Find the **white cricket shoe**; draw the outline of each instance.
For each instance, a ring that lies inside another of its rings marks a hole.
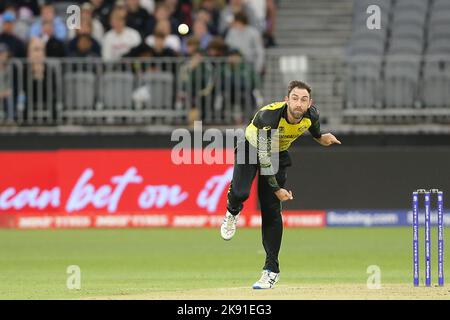
[[[278,282],[279,278],[279,273],[272,272],[268,270],[263,270],[261,278],[255,283],[253,285],[253,289],[271,289]]]
[[[229,240],[233,237],[236,231],[236,227],[238,220],[239,214],[237,215],[233,215],[228,211],[227,211],[221,226],[221,235],[223,239],[228,241]]]

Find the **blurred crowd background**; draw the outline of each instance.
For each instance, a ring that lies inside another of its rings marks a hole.
[[[20,0],[16,1],[2,1],[0,9],[0,64],[5,66],[8,59],[14,58],[25,59],[25,65],[13,66],[8,79],[3,79],[2,102],[6,120],[24,119],[36,124],[55,121],[58,96],[71,95],[59,88],[58,77],[59,70],[52,70],[48,63],[49,59],[80,58],[90,61],[118,62],[129,57],[144,59],[185,57],[192,58],[192,69],[201,64],[202,57],[229,57],[229,63],[241,63],[250,75],[252,84],[245,87],[253,90],[257,87],[264,69],[264,49],[276,46],[274,31],[277,9],[275,0],[96,0],[60,1]],[[65,100],[76,100],[76,106],[94,105],[97,93],[92,92],[93,98],[81,102],[84,89],[80,89]],[[68,9],[71,4],[80,7],[80,18],[78,28],[69,28],[66,22],[73,12]],[[173,76],[168,85],[176,90],[173,79],[177,74],[176,60],[171,60],[171,67],[152,64],[152,70],[171,71]],[[206,68],[201,67],[199,85],[192,84],[202,90],[208,87],[209,77]],[[112,93],[109,100],[114,104],[117,99],[132,97],[122,92],[116,97],[117,90],[109,88]],[[115,83],[122,89],[127,74],[115,75],[121,78]],[[79,69],[78,82],[91,83],[82,76]],[[119,107],[131,107],[132,98],[128,101]],[[194,119],[199,117],[196,106],[191,107],[194,111]],[[50,111],[47,116],[39,117],[40,112]],[[205,100],[194,105],[206,104]],[[27,101],[33,105],[23,106]],[[30,108],[35,116],[30,116]],[[174,103],[176,99],[167,99]],[[53,96],[49,102],[48,95]]]
[[[274,0],[105,0],[52,1],[28,0],[6,1],[0,3],[1,23],[0,43],[6,44],[2,51],[8,50],[11,57],[25,57],[30,55],[28,48],[31,40],[43,45],[46,57],[101,57],[105,60],[116,60],[122,57],[162,57],[189,56],[198,51],[208,55],[226,54],[230,49],[239,50],[248,61],[255,61],[255,67],[261,71],[263,61],[264,47],[276,46],[273,32],[276,15],[276,5]],[[81,9],[80,29],[71,30],[66,26],[67,9],[70,4],[77,4]],[[190,31],[186,34],[179,33],[180,24],[186,24]]]
[[[401,130],[412,132],[423,129],[427,132],[450,132],[450,0],[268,0],[74,0],[70,1],[26,0],[2,0],[0,7],[0,125],[26,126],[65,125],[190,125],[196,120],[203,120],[206,125],[241,125],[250,120],[256,108],[284,98],[289,80],[300,79],[312,84],[314,102],[320,111],[323,124],[343,131],[366,130],[370,125],[372,132]],[[79,10],[79,26],[70,29],[74,12],[69,9],[75,4]],[[368,28],[378,19],[378,28]]]

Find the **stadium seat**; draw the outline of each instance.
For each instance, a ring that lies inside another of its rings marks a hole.
[[[385,97],[381,104],[392,111],[392,114],[404,115],[415,114],[415,108],[421,106],[422,97],[419,89],[422,61],[425,47],[427,54],[435,55],[450,54],[450,12],[446,12],[447,5],[450,4],[449,0],[442,1],[414,0],[378,1],[359,0],[354,2],[354,9],[351,40],[347,49],[353,56],[348,57],[347,72],[348,81],[345,94],[345,113],[350,116],[356,116],[358,108],[367,108],[367,115],[371,114],[370,109],[380,105],[378,97]],[[382,18],[389,27],[384,30],[378,30],[378,33],[370,34],[364,23],[367,18],[366,7],[373,4],[378,5],[382,8]],[[441,71],[433,73],[427,72],[426,81],[440,81],[439,85],[431,84],[426,94],[432,94],[432,90],[443,90],[450,91],[447,87],[448,75],[443,75]],[[384,67],[355,62],[350,59],[364,54],[369,55],[377,55],[385,61]],[[427,17],[432,2],[443,12],[432,12],[429,21]],[[450,100],[442,94],[431,105],[441,105],[444,99]],[[386,43],[386,51],[382,50],[383,45],[376,46],[382,42]]]
[[[111,72],[107,72],[102,76],[100,80],[101,88],[101,100],[105,108],[120,109],[126,110],[132,107],[132,97],[134,86],[134,75],[130,72],[117,72],[113,71]]]
[[[381,56],[377,57],[373,56],[354,56],[349,59],[347,64],[346,87],[345,107],[348,109],[363,108],[375,108],[381,106],[380,95],[381,64],[382,62]]]
[[[406,39],[391,40],[387,54],[412,54],[420,56],[423,52],[423,45],[421,41],[417,41],[416,39],[410,39],[406,38]]]
[[[381,43],[367,39],[363,39],[354,43],[350,43],[349,49],[349,53],[352,55],[373,55],[380,56],[384,54],[384,43]]]
[[[439,20],[444,21],[450,21],[450,15],[449,17],[450,8],[446,8],[444,9],[436,10],[432,10],[430,13],[430,22],[439,21]]]
[[[362,29],[354,32],[353,33],[350,40],[350,46],[356,45],[361,41],[371,41],[375,43],[380,46],[384,47],[387,37],[387,33],[383,31],[379,30],[370,30],[366,28]]]
[[[429,74],[433,75],[438,74],[443,74],[450,75],[450,56],[446,55],[427,55],[425,59],[424,71],[424,75],[428,75]]]
[[[450,39],[445,39],[443,40],[430,42],[427,49],[427,54],[438,55],[450,55]]]
[[[450,39],[450,29],[446,29],[440,28],[429,32],[428,36],[428,40],[429,42],[440,41],[445,41],[449,39]]]
[[[438,23],[430,24],[428,30],[428,39],[432,38],[432,35],[439,33],[440,30],[447,29],[447,30],[450,29],[450,21],[448,22]]]
[[[154,72],[148,73],[148,72],[141,76],[138,80],[139,86],[145,86],[148,90],[150,99],[148,99],[144,104],[145,109],[154,109],[165,110],[170,111],[170,109],[173,104],[173,91],[174,77],[172,73],[168,72]],[[167,112],[166,115],[170,117],[170,112]]]
[[[411,25],[411,24],[424,28],[426,20],[426,11],[417,11],[413,9],[406,9],[404,10],[400,10],[395,12],[393,16],[392,23],[392,28],[394,29],[401,25]]]
[[[370,39],[384,41],[387,37],[387,28],[385,29],[372,29],[374,30],[369,29],[365,26],[362,28],[353,30],[353,32],[351,37],[352,41],[354,39],[359,39],[361,38],[366,39]]]
[[[447,0],[434,0],[432,7],[432,10],[435,11],[446,10],[450,10],[450,2]]]
[[[391,5],[391,1],[375,1],[364,0],[360,1],[356,1],[354,5],[353,13],[352,26],[352,30],[351,43],[356,39],[362,38],[383,41],[383,46],[386,41],[388,29],[389,29],[389,21],[390,16],[389,12]],[[368,19],[370,15],[366,12],[368,7],[374,4],[379,5],[381,9],[381,28],[373,30],[368,29],[367,24]]]
[[[408,55],[386,55],[385,59],[386,65],[386,69],[391,68],[389,69],[396,68],[400,68],[400,69],[405,67],[410,69],[414,69],[419,68],[422,60],[422,56],[419,56],[411,54],[406,54]]]
[[[403,25],[399,25],[391,30],[391,37],[390,42],[403,39],[409,39],[414,40],[421,43],[422,45],[424,38],[424,28],[421,26],[413,24],[407,24]]]
[[[415,10],[419,12],[427,12],[429,4],[429,0],[397,0],[396,3],[394,10],[397,12],[401,11],[410,10]]]
[[[445,68],[440,68],[438,62],[436,63],[431,63],[426,65],[424,70],[424,74],[421,91],[421,99],[424,105],[429,108],[450,108],[450,63],[447,63]]]
[[[75,109],[89,109],[93,107],[95,102],[96,82],[97,82],[96,77],[94,73],[86,72],[73,72],[64,74],[64,92],[65,104],[67,111],[71,111]]]
[[[354,2],[354,9],[359,10],[365,10],[368,6],[373,5],[378,5],[380,8],[385,9],[390,9],[392,5],[393,0],[359,0]]]
[[[445,24],[450,22],[450,9],[442,9],[444,10],[436,11],[432,11],[430,14],[430,19],[429,17],[430,23],[430,25],[437,24]]]
[[[362,29],[368,30],[367,27],[367,20],[369,16],[369,15],[366,11],[367,7],[359,11],[355,11],[353,16],[352,23],[352,29],[353,31],[364,30]],[[384,12],[382,8],[381,21],[381,27],[380,31],[382,31],[386,32],[388,28],[390,19],[389,10],[390,9],[385,9]]]
[[[386,62],[384,74],[383,89],[386,108],[413,108],[417,102],[417,94],[420,66],[420,57],[414,56],[388,56]]]
[[[432,13],[430,17],[429,24],[428,33],[431,34],[436,32],[442,29],[450,29],[450,10],[446,10],[448,11],[440,11]]]
[[[366,74],[355,72],[357,73],[349,75],[348,79],[348,83],[346,93],[346,109],[355,108],[375,108],[381,105],[378,100],[380,96],[380,78],[373,74]]]

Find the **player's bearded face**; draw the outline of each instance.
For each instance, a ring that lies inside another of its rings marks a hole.
[[[290,114],[295,118],[300,120],[307,111],[311,105],[311,100],[309,94],[306,90],[300,89],[294,89],[290,94],[286,102],[287,102]]]

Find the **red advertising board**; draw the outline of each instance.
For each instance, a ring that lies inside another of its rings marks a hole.
[[[216,227],[220,224],[226,209],[226,196],[233,171],[233,166],[229,164],[175,164],[171,156],[171,150],[62,150],[45,152],[0,152],[0,226],[19,228],[73,228],[152,227]],[[259,226],[260,222],[254,184],[240,221],[241,226]],[[285,220],[285,225],[302,226],[322,226],[324,220],[322,212],[312,212],[295,218],[295,214]]]

